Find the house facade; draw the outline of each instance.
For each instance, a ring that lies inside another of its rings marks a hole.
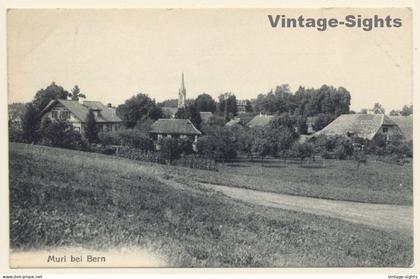
[[[169,138],[190,138],[193,142],[193,148],[196,152],[196,145],[198,138],[202,133],[197,129],[189,119],[159,119],[151,125],[150,136],[155,141],[156,145],[156,149],[159,150],[160,148],[159,144],[159,140],[166,137]]]
[[[84,133],[84,129],[87,117],[90,111],[94,113],[96,123],[99,131],[116,131],[120,128],[122,121],[116,114],[116,109],[110,105],[106,106],[100,102],[96,101],[84,101],[83,104],[77,101],[57,99],[58,100],[52,100],[41,113],[43,119],[48,118],[53,121],[65,121],[71,124],[75,130],[81,133]]]

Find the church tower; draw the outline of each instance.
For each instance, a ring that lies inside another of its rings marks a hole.
[[[182,75],[181,88],[179,89],[178,102],[178,108],[185,108],[186,104],[186,90],[184,82],[184,75],[182,71]]]

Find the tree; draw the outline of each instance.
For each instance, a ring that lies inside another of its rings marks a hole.
[[[69,92],[69,98],[70,96],[72,100],[77,101],[80,99],[78,98],[86,98],[86,95],[80,92],[80,87],[79,89],[78,85],[75,85],[73,89],[72,89],[70,94]]]
[[[253,108],[251,102],[252,101],[246,100],[245,111],[246,112],[248,113],[253,112]]]
[[[385,114],[385,110],[380,103],[375,103],[373,107],[373,113],[376,114]]]
[[[321,113],[322,114],[317,115],[317,117],[313,125],[313,127],[314,131],[318,131],[321,130],[333,121],[335,118],[333,115]]]
[[[391,110],[389,114],[391,116],[396,116],[400,115],[400,112],[396,110]]]
[[[189,119],[197,129],[200,129],[201,127],[202,120],[199,112],[195,104],[194,103],[190,103],[192,104],[188,104],[185,108],[179,108],[176,114],[175,113],[175,118],[180,119]]]
[[[150,151],[154,149],[154,145],[153,142],[148,135],[144,134],[142,131],[135,129],[123,129],[116,132],[118,140],[118,144],[131,147],[131,148],[135,148],[139,149],[143,151]]]
[[[199,112],[213,112],[213,114],[216,110],[216,101],[208,94],[204,93],[202,94],[201,94],[196,98],[194,102],[196,107]]]
[[[87,139],[89,143],[95,143],[99,142],[98,131],[98,130],[95,117],[91,109],[89,112],[86,119],[86,123],[84,129],[84,135],[86,139]]]
[[[311,143],[306,142],[304,143],[298,143],[296,142],[293,146],[293,150],[300,159],[302,163],[305,158],[307,158],[312,157],[314,153],[315,148],[313,144]]]
[[[41,143],[48,146],[64,148],[82,150],[86,149],[86,145],[81,136],[79,132],[75,131],[72,126],[72,125],[65,121],[52,121],[48,118],[46,118],[42,121],[41,130],[41,137],[42,135]]]
[[[226,120],[230,120],[232,118],[237,115],[237,106],[236,97],[233,93],[229,92],[220,95],[219,98],[218,110],[220,114],[223,114]]]
[[[237,154],[236,152],[237,148],[235,144],[235,137],[229,129],[225,127],[218,127],[216,126],[212,129],[211,129],[207,135],[199,138],[198,140],[197,147],[199,153],[209,157],[214,157],[218,160],[223,160],[221,161],[229,160],[235,158]]]
[[[276,151],[272,141],[269,140],[265,132],[265,129],[260,127],[256,127],[258,128],[252,128],[253,132],[253,139],[251,148],[251,152],[257,154],[262,158],[266,157],[267,155],[274,154]]]
[[[401,115],[403,116],[407,116],[413,114],[413,107],[411,104],[410,106],[404,105],[404,106],[401,111]]]
[[[315,116],[321,113],[332,115],[337,118],[339,115],[349,113],[349,109],[351,100],[351,95],[345,88],[341,87],[336,88],[332,86],[323,85],[318,89],[299,87],[295,94],[291,94],[288,84],[283,84],[265,94],[259,94],[257,98],[253,102],[255,112],[262,112],[268,114],[280,114],[286,112],[290,114],[300,115],[306,117],[311,116]]]
[[[33,105],[35,106],[38,111],[42,111],[50,102],[51,100],[60,99],[65,99],[69,96],[69,92],[67,92],[63,87],[56,85],[53,81],[49,86],[44,89],[39,90],[36,94],[33,101]]]
[[[169,99],[158,103],[158,106],[163,107],[172,107],[176,108],[178,105],[178,100],[176,99]]]
[[[39,111],[36,106],[31,103],[27,103],[25,107],[24,113],[22,119],[22,136],[23,140],[27,143],[35,143],[38,141],[39,137],[40,120],[39,115]]]
[[[193,153],[193,142],[190,138],[186,137],[188,138],[180,138],[178,141],[178,147],[181,153],[181,154],[188,155]]]
[[[155,101],[151,99],[147,94],[140,93],[125,101],[125,103],[118,106],[116,112],[119,117],[123,120],[123,124],[128,128],[132,128],[139,122],[144,121],[148,119],[156,120],[163,117],[162,109],[156,105]]]
[[[172,163],[172,161],[179,158],[180,157],[181,151],[179,147],[179,144],[177,139],[165,137],[161,139],[159,143],[161,147],[160,146],[160,151],[165,160],[168,160],[169,163]]]

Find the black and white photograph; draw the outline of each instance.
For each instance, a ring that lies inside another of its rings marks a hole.
[[[383,267],[412,268],[414,263],[413,156],[413,42],[412,8],[393,8],[296,8],[232,8],[8,9],[6,14],[7,44],[8,169],[9,220],[8,227],[10,268],[254,268],[348,268]]]

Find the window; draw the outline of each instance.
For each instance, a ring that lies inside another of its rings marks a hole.
[[[383,133],[388,133],[388,128],[387,127],[383,127]]]
[[[70,112],[68,111],[61,111],[60,114],[60,120],[67,120],[70,116]]]
[[[57,119],[58,116],[57,117],[58,113],[57,115],[57,111],[54,110],[50,113],[52,114],[52,118]]]

